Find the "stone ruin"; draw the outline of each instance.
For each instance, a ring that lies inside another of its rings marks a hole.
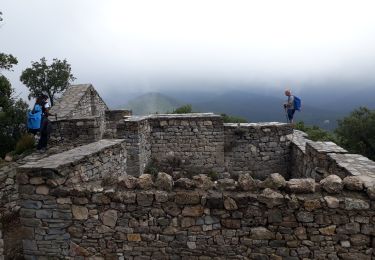
[[[68,89],[54,109],[60,115],[54,122],[54,141],[57,145],[56,153],[44,155],[30,155],[14,165],[0,169],[1,221],[0,259],[11,259],[15,249],[23,259],[254,259],[264,260],[289,259],[375,259],[375,162],[360,155],[349,153],[332,142],[313,142],[302,132],[294,130],[288,124],[274,123],[224,124],[220,116],[209,113],[202,114],[131,116],[131,111],[122,110],[110,111],[91,85],[77,85]]]

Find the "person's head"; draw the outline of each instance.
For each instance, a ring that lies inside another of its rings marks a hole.
[[[42,96],[40,96],[36,98],[35,104],[42,105],[43,101],[43,100]]]
[[[45,102],[47,102],[48,98],[48,96],[44,94],[42,96],[42,100]]]
[[[290,89],[286,89],[284,93],[285,93],[285,96],[291,96],[291,90]]]

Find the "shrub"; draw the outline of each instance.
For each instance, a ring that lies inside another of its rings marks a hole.
[[[185,105],[175,109],[172,113],[173,114],[179,114],[192,113],[192,106],[190,104],[186,104],[188,105]]]
[[[16,149],[15,150],[16,154],[21,154],[25,152],[26,151],[33,149],[35,144],[35,140],[33,135],[29,134],[25,134],[21,136],[21,137],[18,141],[16,145]]]
[[[228,115],[224,113],[221,114],[221,115],[223,118],[223,122],[226,123],[246,123],[249,121],[246,119],[238,116],[234,116]]]
[[[207,176],[211,178],[212,181],[217,181],[218,180],[218,176],[217,172],[213,171],[211,171],[207,173]]]
[[[152,158],[150,162],[149,162],[145,168],[144,172],[153,176],[153,178],[157,178],[156,177],[160,170],[159,171],[160,167],[159,163],[156,159]]]

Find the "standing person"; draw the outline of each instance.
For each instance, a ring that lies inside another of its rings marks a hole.
[[[284,108],[287,114],[288,120],[291,124],[293,124],[293,120],[294,114],[296,110],[295,105],[295,98],[292,94],[290,89],[286,89],[288,90],[285,90],[285,96],[289,97],[288,98],[286,103],[284,103]]]
[[[32,110],[28,112],[27,127],[27,131],[35,136],[40,130],[42,118],[42,97],[38,97],[36,100],[36,101]]]
[[[40,130],[40,135],[41,135],[36,149],[42,152],[46,151],[49,137],[51,132],[51,123],[48,117],[50,115],[49,110],[50,107],[48,101],[48,96],[46,95],[42,95],[42,120]]]

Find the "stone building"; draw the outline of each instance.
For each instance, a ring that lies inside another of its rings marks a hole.
[[[110,110],[98,93],[92,85],[93,84],[80,84],[78,85],[72,85],[66,89],[62,96],[51,109],[51,113],[58,115],[58,119],[69,119],[89,117],[96,116],[104,116],[106,110]]]

